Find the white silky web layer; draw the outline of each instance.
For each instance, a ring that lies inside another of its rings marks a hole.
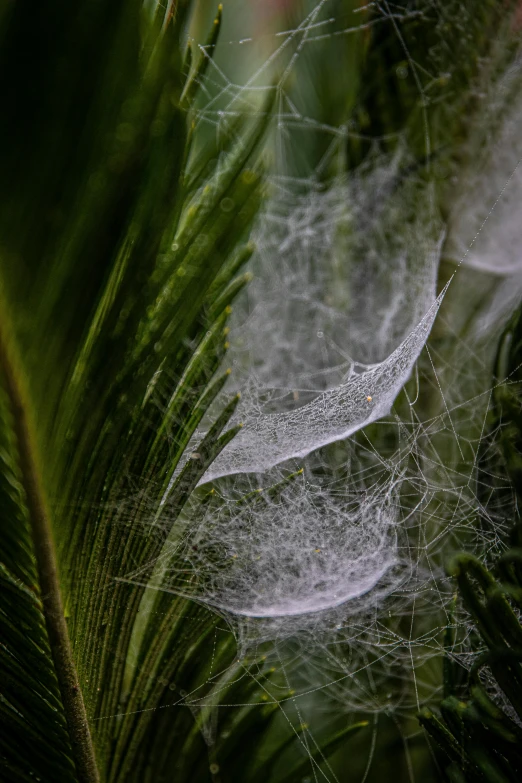
[[[389,413],[397,395],[407,381],[428,337],[444,293],[435,298],[436,278],[443,236],[437,221],[432,219],[428,193],[420,194],[414,183],[399,184],[399,154],[390,159],[378,159],[372,167],[331,184],[321,191],[314,188],[294,197],[293,207],[284,209],[275,198],[256,233],[258,251],[253,263],[254,276],[231,330],[232,383],[243,396],[232,424],[243,423],[243,429],[214,462],[201,483],[234,473],[261,472],[292,458],[301,458],[321,447],[347,437]]]
[[[259,497],[259,503],[240,504],[234,513],[234,503],[223,504],[224,514],[212,510],[203,524],[204,535],[191,537],[183,552],[183,574],[191,573],[192,595],[228,613],[260,618],[294,617],[331,610],[355,598],[360,598],[373,589],[379,581],[399,563],[397,551],[397,527],[399,512],[396,484],[392,481],[374,494],[337,494],[319,486],[307,486],[303,475],[280,498]]]
[[[377,365],[354,370],[352,376],[337,388],[324,392],[311,402],[293,411],[276,414],[265,414],[260,411],[249,413],[243,429],[215,461],[202,480],[204,482],[235,473],[264,471],[291,458],[302,458],[320,447],[348,437],[363,427],[388,414],[397,395],[409,378],[414,365],[426,341],[444,294],[444,289],[418,325],[386,360]],[[240,411],[239,416],[245,415]]]

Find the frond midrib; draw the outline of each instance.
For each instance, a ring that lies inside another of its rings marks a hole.
[[[74,662],[64,611],[51,525],[41,478],[35,438],[23,376],[12,342],[7,337],[11,332],[5,316],[5,309],[0,308],[0,367],[13,418],[13,426],[18,448],[21,481],[25,494],[31,529],[42,603],[48,637],[71,743],[71,749],[79,783],[99,783],[99,775],[85,705]]]

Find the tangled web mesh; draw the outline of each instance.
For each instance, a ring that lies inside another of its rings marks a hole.
[[[452,607],[454,587],[443,571],[447,554],[461,548],[479,553],[486,563],[503,548],[514,507],[511,488],[494,501],[492,489],[501,480],[482,459],[497,448],[487,420],[493,388],[492,363],[501,330],[522,295],[522,238],[518,212],[522,185],[520,115],[522,103],[509,97],[521,71],[517,63],[486,95],[480,132],[468,144],[473,163],[456,181],[445,229],[435,207],[432,187],[415,172],[407,143],[401,139],[391,155],[376,147],[365,163],[350,173],[324,179],[324,160],[305,178],[278,171],[270,176],[271,194],[254,233],[257,250],[250,266],[255,277],[234,307],[229,354],[233,370],[225,395],[241,390],[242,398],[234,421],[245,425],[206,473],[197,496],[171,532],[160,559],[128,575],[129,580],[195,599],[220,612],[238,642],[238,661],[253,660],[262,648],[282,673],[278,684],[265,683],[262,703],[276,702],[301,725],[304,711],[314,711],[319,693],[343,710],[405,715],[441,691],[439,666],[448,626],[458,630],[451,654],[468,668],[476,660],[471,623],[462,609]],[[354,133],[350,126],[328,126],[314,115],[306,115],[291,102],[288,80],[308,49],[333,34],[351,35],[363,22],[328,15],[328,0],[315,4],[299,26],[271,37],[272,51],[243,85],[238,85],[222,64],[209,60],[198,124],[219,134],[234,131],[237,114],[259,111],[259,95],[277,89],[277,123],[274,144],[278,157],[293,131],[329,135],[328,158]],[[220,703],[219,672],[212,672],[208,680],[178,703],[197,709]],[[428,2],[408,11],[385,3],[375,23],[398,25],[412,13],[421,14]],[[227,45],[258,57],[262,41],[247,37]],[[170,527],[168,500],[153,525]],[[275,89],[269,77],[274,64],[281,65]],[[291,680],[297,694],[282,701]]]
[[[404,386],[426,341],[445,291],[435,298],[436,275],[442,242],[442,231],[430,214],[428,202],[417,216],[390,240],[391,228],[404,217],[416,190],[411,183],[390,202],[385,199],[390,190],[397,191],[398,155],[390,161],[381,159],[352,179],[334,183],[323,192],[313,189],[298,198],[291,211],[287,208],[290,197],[287,187],[283,203],[273,202],[256,233],[258,252],[253,263],[255,277],[232,330],[232,354],[234,383],[239,386],[243,398],[233,423],[243,422],[244,428],[213,464],[202,481],[233,473],[263,471],[293,457],[303,457],[320,447],[346,437],[388,413],[400,389]],[[357,259],[347,271],[346,259]]]
[[[352,599],[366,595],[387,574],[387,589],[394,580],[390,573],[399,563],[397,547],[398,499],[393,480],[367,495],[355,492],[351,495],[344,488],[316,483],[313,487],[302,472],[277,498],[270,497],[270,489],[258,490],[259,496],[248,502],[237,496],[237,487],[229,487],[225,494],[219,495],[218,509],[212,504],[207,514],[198,524],[198,534],[191,534],[178,550],[182,565],[179,572],[183,582],[176,588],[183,591],[183,584],[190,583],[190,596],[201,598],[220,609],[233,614],[272,619],[298,617],[297,623],[287,622],[287,628],[303,625],[302,615],[332,610]],[[177,574],[175,568],[167,577],[174,588]]]

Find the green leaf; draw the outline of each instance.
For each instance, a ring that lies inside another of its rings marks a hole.
[[[28,18],[19,4],[3,13],[1,66],[5,113],[0,129],[2,183],[11,180],[0,219],[0,771],[1,781],[128,781],[140,762],[154,775],[147,732],[151,717],[164,696],[164,687],[151,686],[148,678],[177,669],[187,681],[199,674],[191,657],[215,627],[216,618],[193,603],[168,595],[167,616],[177,613],[178,623],[158,625],[143,599],[147,586],[128,576],[147,569],[155,560],[209,464],[238,429],[224,431],[238,401],[234,397],[211,426],[193,458],[176,474],[192,436],[229,374],[215,376],[226,350],[226,325],[231,301],[246,281],[234,276],[253,248],[243,245],[261,198],[262,174],[256,154],[269,118],[269,107],[234,131],[238,141],[214,156],[214,169],[203,182],[193,155],[193,102],[206,65],[202,61],[187,79],[183,35],[191,3],[175,2],[167,17],[161,7],[146,17],[139,1],[106,3],[92,0],[76,5],[55,0]],[[189,733],[178,737],[178,748],[201,742]],[[192,623],[194,638],[189,645],[180,616]],[[131,660],[143,667],[128,677]],[[212,51],[220,24],[213,26]],[[190,779],[188,766],[178,779]]]

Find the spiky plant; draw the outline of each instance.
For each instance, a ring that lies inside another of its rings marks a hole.
[[[298,783],[307,775],[329,778],[324,765],[335,752],[341,767],[380,779],[390,760],[404,757],[385,735],[375,754],[375,773],[367,765],[365,747],[376,740],[361,730],[356,745],[346,743],[368,723],[364,714],[353,725],[342,712],[309,743],[305,725],[292,726],[280,709],[294,694],[261,654],[237,661],[236,643],[218,615],[174,590],[162,591],[162,552],[191,516],[219,501],[212,489],[197,486],[211,462],[238,431],[228,428],[238,397],[215,404],[229,374],[222,372],[231,302],[249,278],[241,270],[254,250],[247,240],[262,197],[263,175],[259,152],[270,117],[269,105],[233,122],[228,141],[198,126],[197,97],[222,24],[219,8],[204,53],[185,42],[195,0],[169,0],[167,6],[141,0],[57,0],[31,5],[0,0],[0,205],[0,782],[149,783],[195,781],[203,783]],[[513,54],[507,45],[490,57],[489,27],[508,27],[515,2],[404,3],[400,34],[390,4],[331,3],[341,20],[356,13],[363,22],[348,47],[338,35],[327,43],[328,62],[347,71],[334,88],[320,55],[295,90],[314,87],[302,100],[324,125],[352,127],[332,156],[329,138],[313,138],[286,161],[291,174],[315,171],[318,180],[353,171],[373,155],[376,138],[386,155],[406,140],[410,155],[390,198],[412,174],[420,190],[438,176],[436,206],[445,218],[448,176],[467,162],[462,155],[477,104],[476,85],[494,82],[497,72],[482,74],[482,58],[501,72]],[[457,682],[442,710],[446,725],[431,715],[424,722],[449,753],[454,779],[512,780],[520,771],[519,724],[492,701],[474,671],[469,683]],[[519,548],[502,558],[497,575],[467,556],[454,561],[463,597],[490,651],[481,661],[520,705],[519,626],[514,606],[520,600]],[[504,385],[495,400],[497,419],[502,418],[505,467],[511,482],[520,474],[519,402]],[[421,99],[418,82],[403,75],[432,69],[438,72]],[[263,504],[256,491],[239,502]],[[194,438],[204,420],[206,435],[194,446]],[[483,744],[494,736],[496,744],[484,754]],[[419,753],[421,774],[431,763]],[[191,578],[177,562],[180,579]],[[497,378],[517,371],[514,363]]]
[[[465,672],[449,656],[446,662],[445,698],[440,705],[439,714],[428,708],[424,709],[419,719],[442,752],[443,760],[442,766],[448,779],[456,783],[505,783],[519,781],[522,773],[522,756],[520,750],[522,731],[520,723],[522,714],[522,626],[520,620],[522,573],[521,569],[520,526],[513,531],[512,545],[497,561],[493,571],[486,568],[478,558],[463,554],[454,558],[450,566],[450,573],[455,576],[462,601],[469,613],[485,649],[469,672]],[[489,687],[493,683],[497,685],[492,694]],[[488,669],[490,677],[482,677]]]
[[[235,433],[221,434],[238,400],[233,398],[214,421],[196,453],[177,474],[187,443],[228,375],[214,377],[226,349],[226,326],[231,300],[245,280],[236,274],[253,250],[244,242],[260,199],[261,174],[254,157],[269,115],[266,109],[239,130],[236,144],[194,157],[192,106],[207,59],[186,48],[182,37],[192,3],[170,2],[167,9],[144,13],[140,0],[109,3],[89,0],[76,4],[57,0],[28,9],[25,4],[2,3],[0,67],[4,107],[1,132],[0,464],[0,778],[4,781],[170,780],[173,767],[177,780],[218,779],[201,734],[189,711],[155,711],[198,682],[208,667],[208,636],[217,619],[197,605],[174,599],[142,604],[144,588],[121,579],[155,558],[210,461]],[[216,649],[216,665],[230,663],[234,650],[230,643]],[[220,26],[220,11],[211,34],[214,41]],[[269,718],[258,712],[261,728]],[[233,677],[221,689],[235,688]]]
[[[521,408],[522,390],[522,309],[518,308],[501,338],[495,364],[493,402],[489,416],[490,438],[495,448],[483,453],[483,465],[478,477],[481,484],[486,471],[494,470],[494,484],[490,491],[489,503],[496,500],[499,508],[510,517],[511,530],[500,555],[495,557],[489,568],[481,559],[465,553],[454,556],[448,566],[449,573],[455,577],[459,597],[468,613],[475,632],[475,643],[480,649],[469,672],[453,657],[453,646],[460,629],[454,624],[448,631],[445,667],[444,698],[437,713],[425,707],[419,719],[442,752],[444,772],[453,783],[506,783],[520,780],[522,773],[522,614],[522,526],[520,520],[521,462],[520,450],[522,434]]]

